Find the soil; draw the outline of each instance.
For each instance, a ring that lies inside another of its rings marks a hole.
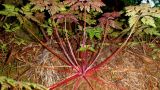
[[[142,53],[139,52],[132,48],[126,48],[113,59],[110,63],[106,65],[96,72],[93,76],[94,80],[93,79],[89,79],[95,90],[160,90],[160,60],[152,60],[151,57],[147,56]],[[36,43],[31,43],[28,45],[24,46],[20,49],[16,49],[11,52],[15,54],[9,55],[10,56],[12,60],[5,64],[4,63],[8,56],[4,54],[0,53],[0,73],[1,77],[2,75],[10,77],[20,81],[28,81],[38,83],[47,86],[49,86],[61,80],[69,75],[66,72],[67,69],[63,69],[66,68],[71,68],[64,65],[63,65],[49,52],[40,45]],[[89,90],[91,89],[87,86],[86,82],[82,81],[80,86],[78,90]],[[74,82],[72,82],[65,86],[61,87],[62,90],[70,90],[73,88],[72,86]],[[100,61],[105,57],[110,54],[112,52],[107,50],[109,49],[105,49],[103,54],[101,56],[102,58],[98,60]],[[58,68],[62,71],[65,70],[65,71],[60,73],[54,70]],[[64,66],[62,67],[52,68],[54,67],[52,66]],[[52,46],[53,42],[49,42],[48,44]],[[57,49],[57,53],[62,54],[58,51]]]

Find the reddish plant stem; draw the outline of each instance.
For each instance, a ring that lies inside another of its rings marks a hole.
[[[67,83],[75,79],[76,79],[81,76],[79,73],[76,73],[76,74],[70,77],[69,77],[66,79],[57,83],[50,86],[49,88],[50,90],[54,90],[54,89]]]
[[[55,28],[55,32],[60,44],[61,49],[62,47],[63,52],[67,58],[68,60],[71,64],[71,66],[73,66],[78,72],[79,69],[76,65],[72,60],[68,54],[62,41],[62,40],[59,35],[58,32],[57,28]]]
[[[27,29],[26,30],[34,36],[39,42],[39,43],[49,51],[63,62],[68,65],[71,66],[66,60],[67,59],[65,59],[54,51],[53,49],[49,47],[38,38],[31,30]]]
[[[120,47],[121,48],[119,48],[113,53],[108,57],[102,61],[102,62],[97,65],[96,66],[87,68],[86,71],[87,72],[89,73],[94,71],[99,68],[105,64],[109,63],[109,61],[111,61],[123,48],[127,43],[131,37],[133,33],[135,30],[137,24],[140,18],[141,17],[138,17],[134,25],[130,28],[131,30],[130,34],[129,35],[125,41]]]
[[[83,31],[83,35],[82,46],[84,47],[86,43],[86,10],[84,5],[84,20]]]
[[[88,67],[89,68],[93,66],[98,59],[98,58],[102,51],[103,47],[106,37],[106,31],[102,42],[102,43],[98,52],[94,59]]]
[[[50,40],[49,39],[44,30],[41,26],[40,29],[46,41]]]
[[[104,33],[103,37],[104,35],[102,42],[102,43],[98,51],[98,52],[95,57],[92,61],[91,64],[89,63],[91,65],[88,65],[88,68],[91,68],[98,59],[98,58],[102,51],[103,47],[107,34],[106,30],[105,32],[104,30]],[[107,22],[105,29],[108,29],[109,27]]]
[[[74,53],[73,54],[73,49],[69,40],[66,28],[66,17],[65,19],[65,34],[67,42],[69,49],[69,50],[74,61],[77,66],[80,67],[80,65],[78,63]]]
[[[97,53],[95,52],[90,60],[89,59],[88,66],[85,68],[89,68],[93,66],[92,65],[95,63],[99,56],[103,48],[103,45],[106,38],[106,34],[107,34],[104,27],[103,26],[104,31],[104,35],[101,46],[99,48]],[[106,29],[108,27],[107,23],[106,25]]]
[[[84,14],[83,12],[84,16],[84,21],[83,30],[83,34],[82,47],[85,47],[87,38],[86,31],[86,13],[87,15],[85,4],[84,6]],[[87,54],[86,56],[87,52],[88,51],[85,51],[81,52],[81,56],[82,64],[81,67],[83,72],[84,70],[87,66],[87,60],[86,62]]]

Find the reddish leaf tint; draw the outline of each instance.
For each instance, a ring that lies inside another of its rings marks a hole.
[[[72,10],[76,10],[80,9],[81,11],[86,10],[89,12],[91,8],[92,9],[95,11],[102,12],[101,8],[99,8],[106,5],[100,0],[65,0],[64,3],[70,6],[71,6],[71,7]]]
[[[116,24],[115,19],[120,16],[120,13],[118,12],[113,12],[109,13],[104,13],[100,19],[97,20],[99,21],[101,26],[104,28],[112,27],[113,28],[118,29],[122,29],[117,25]]]
[[[59,10],[61,7],[61,3],[57,3],[57,1],[55,0],[31,0],[31,4],[34,4],[37,9],[44,10],[44,9],[48,10],[51,15],[53,15],[58,12],[59,12]]]
[[[73,15],[69,13],[64,13],[62,14],[57,14],[53,16],[52,17],[53,20],[59,23],[61,23],[65,21],[65,17],[68,21],[69,20],[70,23],[75,22],[73,23],[77,23],[78,22],[77,18]]]

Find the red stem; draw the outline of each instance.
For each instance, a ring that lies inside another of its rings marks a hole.
[[[76,79],[81,76],[79,73],[76,73],[76,74],[64,80],[50,86],[49,88],[50,90],[54,90],[54,89],[67,83],[75,79]]]
[[[73,51],[73,49],[69,40],[66,28],[66,17],[65,20],[65,34],[67,42],[69,49],[71,55],[76,65],[80,67],[80,66],[77,61],[77,60]]]
[[[94,71],[99,68],[105,64],[109,63],[109,61],[111,61],[123,48],[127,43],[132,35],[140,18],[141,17],[138,17],[134,25],[130,28],[131,30],[130,34],[129,35],[123,44],[113,53],[108,57],[102,61],[102,62],[97,65],[93,67],[90,67],[86,69],[86,72],[90,73]]]
[[[39,42],[39,43],[49,51],[63,62],[68,65],[71,66],[67,61],[66,63],[66,61],[63,57],[56,53],[53,49],[49,47],[38,38],[31,30],[27,29],[26,30],[34,36]]]
[[[86,35],[86,14],[87,14],[85,7],[86,8],[85,5],[84,5],[84,13],[83,14],[84,14],[84,25],[83,25],[83,40],[82,40],[82,47],[85,47],[86,44],[86,40],[87,40],[87,35]],[[87,54],[87,51],[83,51],[83,52],[81,52],[81,56],[82,56],[81,59],[82,60],[82,65],[81,65],[82,71],[84,71],[84,69],[86,69],[87,66],[87,61],[86,61],[87,55],[86,54]],[[84,3],[83,3],[84,4]]]
[[[98,52],[95,57],[91,62],[92,63],[88,63],[91,65],[88,65],[88,68],[91,68],[98,59],[100,54],[101,54],[103,47],[107,34],[107,33],[106,29],[110,29],[109,28],[108,22],[106,22],[106,25],[105,29],[104,29],[105,31],[104,30],[104,34],[103,37],[104,35],[102,42],[102,43],[98,51]]]
[[[55,32],[58,39],[60,43],[60,47],[62,48],[63,52],[67,58],[68,60],[71,64],[71,66],[73,66],[78,72],[79,69],[76,65],[72,60],[68,54],[64,46],[63,47],[63,43],[58,33],[57,27],[56,29],[55,27]]]
[[[83,38],[82,45],[83,46],[83,48],[86,43],[86,11],[84,6],[84,25],[83,32],[84,30],[83,34]]]

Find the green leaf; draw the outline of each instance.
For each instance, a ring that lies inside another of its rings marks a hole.
[[[6,32],[14,32],[20,29],[20,25],[16,24],[12,24],[14,25],[6,23],[5,23],[3,27],[4,28]]]
[[[40,23],[39,19],[38,21],[37,18],[33,16],[33,11],[31,9],[31,4],[26,4],[25,6],[21,8],[20,12],[26,15],[25,16],[25,17],[34,21],[38,23]]]
[[[26,40],[25,40],[21,38],[15,38],[17,39],[13,42],[19,46],[20,45],[26,45]]]
[[[160,36],[160,32],[155,28],[146,28],[148,29],[144,29],[144,32],[149,35],[153,35]]]
[[[31,4],[27,4],[21,8],[23,11],[24,12],[31,12]]]
[[[18,14],[19,8],[17,8],[13,5],[5,4],[2,5],[6,8],[4,10],[0,11],[1,16],[2,15],[11,16],[15,16],[19,14],[19,12]]]
[[[96,33],[95,36],[96,38],[101,39],[101,33]]]
[[[17,84],[14,80],[10,79],[7,79],[7,83],[11,85],[12,87],[16,87],[17,85]]]
[[[7,44],[2,43],[1,45],[0,43],[0,49],[3,53],[6,52],[7,52]]]
[[[89,47],[89,50],[93,52],[95,52],[95,49],[93,47]]]
[[[39,11],[42,12],[45,10],[45,7],[40,6],[36,5],[30,10],[33,12]]]
[[[90,27],[86,29],[86,31],[88,34],[90,39],[93,39],[95,37],[99,39],[101,39],[101,34],[103,30],[101,29],[103,28],[97,27]]]
[[[154,18],[149,16],[145,16],[140,20],[144,23],[143,24],[149,25],[153,27],[156,27]]]
[[[0,89],[3,90],[7,90],[11,87],[15,89],[13,90],[24,90],[22,89],[27,90],[49,90],[49,89],[41,85],[32,83],[22,82],[18,82],[12,79],[2,76],[0,76],[0,87],[1,85]]]
[[[113,32],[109,34],[111,37],[118,37],[120,33],[120,32],[113,31]]]
[[[129,21],[129,26],[132,27],[136,22],[138,18],[138,16],[136,15],[131,17],[130,16],[128,23]]]
[[[44,86],[32,83],[28,83],[30,86],[31,87],[35,89],[42,90],[49,90],[44,87]]]
[[[86,47],[82,47],[82,44],[81,46],[78,50],[78,51],[82,51],[83,52],[87,50],[87,48]]]
[[[83,52],[87,50],[94,52],[95,52],[95,49],[90,45],[86,45],[82,46],[81,44],[81,46],[78,50],[78,51],[82,51]]]
[[[53,31],[54,30],[50,27],[47,28],[47,33],[48,35],[52,35]]]

